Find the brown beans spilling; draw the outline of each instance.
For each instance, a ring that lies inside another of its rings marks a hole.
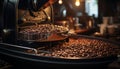
[[[84,58],[89,58],[104,57],[113,55],[117,55],[120,54],[120,47],[111,43],[100,40],[95,39],[81,38],[76,39],[70,38],[68,42],[61,43],[55,46],[49,48],[41,49],[37,48],[39,49],[37,49],[38,51],[37,55],[40,56],[47,56],[59,58],[75,59]],[[40,52],[40,50],[47,51],[45,52]],[[30,51],[29,52],[30,54]]]

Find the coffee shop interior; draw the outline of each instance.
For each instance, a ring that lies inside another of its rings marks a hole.
[[[60,0],[57,2],[59,3],[55,3],[54,8],[55,8],[54,15],[55,19],[55,23],[59,22],[59,21],[63,22],[68,20],[68,21],[72,23],[73,21],[73,26],[69,25],[71,30],[74,29],[74,33],[75,32],[78,34],[87,35],[91,35],[95,36],[102,37],[109,39],[110,37],[110,39],[114,39],[118,41],[120,37],[119,36],[120,32],[119,34],[120,28],[119,30],[120,22],[119,24],[120,20],[119,16],[120,14],[120,4],[119,6],[120,1],[118,0],[113,0],[115,1],[111,0],[69,0],[70,1],[62,0],[64,1]],[[78,1],[78,3],[76,2]]]
[[[120,69],[120,0],[0,0],[0,69],[12,69],[10,68],[17,69],[21,68],[20,69],[24,68],[28,69],[33,68],[37,69],[44,68],[54,68],[52,69],[77,67],[80,69]]]

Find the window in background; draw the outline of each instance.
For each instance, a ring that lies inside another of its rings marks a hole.
[[[95,17],[98,17],[98,0],[86,0],[85,4],[86,10],[85,8],[86,14],[87,12],[89,16],[92,16],[94,13]]]
[[[66,17],[66,12],[67,12],[65,8],[63,11],[63,17]]]

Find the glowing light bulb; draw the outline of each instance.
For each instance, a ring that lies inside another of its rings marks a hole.
[[[58,3],[61,4],[64,2],[61,0],[59,0]]]
[[[80,6],[80,1],[78,0],[76,0],[75,4],[76,6]]]

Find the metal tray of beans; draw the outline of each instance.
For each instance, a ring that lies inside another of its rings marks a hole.
[[[119,43],[118,43],[104,39],[100,38],[93,37],[87,36],[78,35],[76,36],[70,36],[68,41],[64,42],[62,42],[53,46],[49,46],[34,48],[27,47],[15,45],[12,45],[4,43],[0,43],[0,56],[2,56],[1,59],[3,59],[12,63],[17,67],[34,68],[42,68],[40,67],[49,68],[55,68],[59,69],[64,68],[73,68],[78,67],[76,68],[93,69],[102,69],[106,68],[108,64],[113,62],[114,61],[118,59],[118,55],[120,55],[120,47]]]
[[[24,27],[20,27],[18,39],[19,40],[27,42],[34,42],[32,43],[37,42],[46,42],[59,41],[63,40],[67,38],[67,36],[62,36],[59,34],[64,34],[68,32],[68,28],[66,27],[61,26],[53,24],[39,24],[37,25],[28,26]]]

